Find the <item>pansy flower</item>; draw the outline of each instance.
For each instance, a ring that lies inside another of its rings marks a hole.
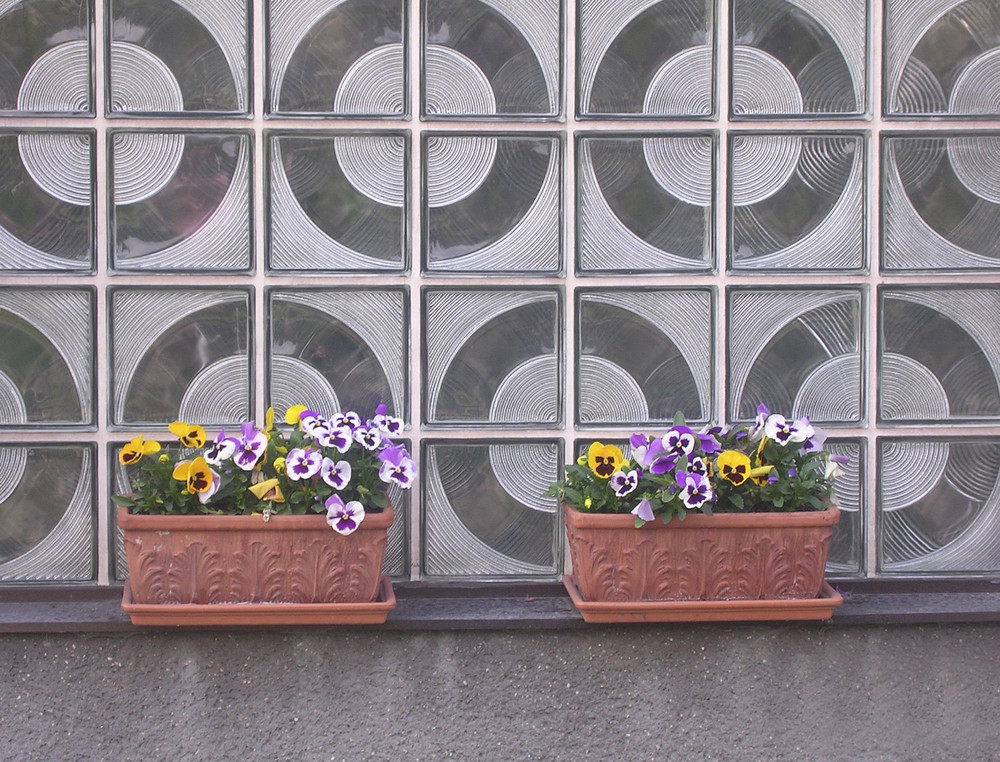
[[[207,462],[211,465],[218,466],[224,461],[232,457],[236,450],[239,443],[233,438],[227,437],[224,429],[220,429],[219,433],[213,442],[206,448],[204,456]]]
[[[345,504],[339,495],[334,494],[325,501],[327,512],[327,522],[334,530],[343,535],[347,535],[356,530],[364,518],[365,512],[361,503],[357,501],[351,501]]]
[[[320,452],[310,449],[294,448],[286,455],[285,464],[286,474],[290,480],[297,481],[313,477],[320,471],[323,461],[323,457]]]
[[[181,421],[175,421],[168,426],[171,433],[177,436],[182,446],[188,449],[194,449],[202,447],[205,443],[206,439],[206,435],[204,430],[201,426],[195,425],[191,425]]]
[[[383,437],[380,431],[376,427],[365,425],[359,425],[353,429],[353,436],[354,440],[367,450],[372,451],[378,450],[383,441]]]
[[[828,480],[840,477],[844,474],[842,467],[850,461],[850,457],[833,454],[829,456],[825,465],[824,478]]]
[[[331,418],[331,423],[335,426],[347,426],[353,429],[359,427],[361,424],[361,418],[356,412],[352,411],[336,412]]]
[[[286,502],[280,486],[278,478],[271,478],[252,485],[248,489],[251,493],[261,501],[279,503]]]
[[[376,413],[372,420],[372,424],[380,431],[389,437],[394,437],[399,435],[403,430],[403,420],[387,415],[387,406],[381,403],[376,409]]]
[[[300,425],[302,414],[307,412],[308,408],[304,405],[295,405],[287,408],[284,420],[287,425]]]
[[[588,449],[588,464],[591,469],[599,478],[608,479],[617,471],[624,460],[621,450],[616,445],[607,445],[594,441]]]
[[[134,464],[138,462],[146,455],[150,455],[160,451],[161,447],[160,443],[154,440],[145,440],[141,435],[134,438],[128,443],[124,445],[119,453],[119,460],[122,465],[126,466]]]
[[[176,480],[185,482],[189,493],[194,494],[204,493],[212,490],[214,495],[213,484],[217,477],[210,468],[204,457],[200,456],[191,461],[182,461],[175,466],[171,477]],[[219,488],[215,484],[215,489]]]
[[[710,502],[714,496],[709,479],[698,474],[692,474],[683,472],[678,475],[677,482],[681,490],[679,496],[687,508],[693,510],[700,509],[706,502]]]
[[[808,439],[812,432],[812,428],[807,419],[803,422],[799,421],[793,422],[778,414],[771,414],[764,425],[764,434],[766,438],[783,446],[792,442],[799,443]]]
[[[266,450],[268,440],[266,435],[255,427],[255,423],[251,421],[243,424],[241,428],[241,437],[237,444],[236,451],[232,459],[243,471],[249,471],[254,468]]]
[[[323,458],[320,474],[326,484],[337,490],[343,490],[349,483],[351,478],[352,472],[351,464],[347,461],[343,460],[336,462],[327,457]]]
[[[335,427],[329,424],[321,430],[317,429],[317,435],[316,440],[321,446],[334,448],[341,453],[347,452],[350,448],[354,440],[352,431],[349,426],[343,425]]]
[[[748,455],[740,451],[728,450],[721,453],[716,460],[716,467],[721,477],[736,486],[740,486],[749,478],[752,468],[751,461]]]
[[[646,499],[642,499],[639,504],[630,512],[643,521],[648,522],[653,520],[654,516],[650,502]]]
[[[666,432],[662,438],[662,443],[666,452],[673,457],[678,458],[683,455],[689,455],[694,451],[700,440],[694,432],[689,428],[685,426],[675,426]]]
[[[616,471],[610,478],[610,484],[615,493],[619,497],[623,497],[631,493],[636,489],[638,482],[638,474],[636,470],[626,471]]]
[[[801,448],[801,453],[812,453],[822,451],[824,445],[828,435],[820,427],[811,426],[808,417],[804,417],[802,421],[809,425],[809,429],[812,433],[806,439]]]
[[[379,472],[380,479],[386,483],[394,483],[405,489],[410,487],[413,479],[416,474],[416,465],[408,456],[406,449],[401,445],[394,445],[385,448],[377,454],[381,464]]]
[[[764,404],[759,404],[757,410],[755,420],[748,430],[748,437],[751,442],[757,441],[764,433],[764,427],[770,415],[769,409]]]
[[[707,459],[700,456],[694,456],[689,459],[687,471],[690,473],[694,473],[708,477],[710,476],[710,463]]]

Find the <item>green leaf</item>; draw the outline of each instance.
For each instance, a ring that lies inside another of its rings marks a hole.
[[[118,495],[113,495],[112,500],[116,505],[128,508],[132,508],[137,504],[135,500],[124,496]]]

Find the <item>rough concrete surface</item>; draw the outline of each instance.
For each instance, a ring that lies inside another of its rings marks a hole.
[[[311,630],[224,632],[155,632],[132,635],[7,635],[0,637],[0,760],[442,760],[988,760],[1000,758],[1000,625],[846,627],[789,625],[596,627],[585,631],[458,631],[402,632]]]

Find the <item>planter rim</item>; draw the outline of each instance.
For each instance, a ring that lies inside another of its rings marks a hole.
[[[272,515],[266,523],[261,515],[240,516],[192,515],[132,515],[125,506],[117,506],[117,525],[124,530],[157,531],[181,531],[191,528],[193,522],[199,531],[237,531],[241,530],[300,531],[316,530],[327,525],[325,514],[291,515]],[[391,503],[382,513],[367,513],[357,531],[390,528],[394,519],[394,512]]]
[[[566,523],[576,528],[605,529],[630,529],[637,531],[676,530],[713,528],[734,528],[788,526],[833,526],[839,522],[840,509],[834,505],[823,511],[778,512],[768,513],[717,513],[712,516],[701,514],[689,514],[683,520],[673,519],[666,525],[658,518],[635,530],[635,517],[630,514],[610,514],[584,513],[567,504],[562,504]]]

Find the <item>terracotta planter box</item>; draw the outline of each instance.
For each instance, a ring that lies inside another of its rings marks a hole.
[[[381,514],[367,514],[359,529],[345,537],[330,528],[323,515],[273,516],[266,523],[262,516],[134,516],[119,506],[116,517],[123,532],[129,576],[123,605],[136,622],[137,606],[149,624],[150,606],[156,606],[176,623],[194,623],[189,607],[198,607],[197,624],[258,624],[270,622],[248,617],[225,617],[235,607],[253,605],[264,615],[273,611],[274,623],[328,623],[337,621],[336,612],[346,606],[348,611],[388,603],[381,571],[389,528],[395,518],[391,507]],[[317,622],[304,621],[301,608],[318,614]],[[224,617],[222,622],[206,622],[204,615]],[[382,622],[390,609],[380,612]],[[298,607],[291,621],[292,606]]]
[[[824,583],[824,574],[833,528],[840,519],[837,507],[820,512],[695,515],[665,525],[658,519],[636,530],[632,515],[586,514],[564,505],[564,514],[574,574],[564,582],[587,621],[660,621],[828,618],[843,599]],[[615,609],[623,612],[621,618],[607,618]]]

